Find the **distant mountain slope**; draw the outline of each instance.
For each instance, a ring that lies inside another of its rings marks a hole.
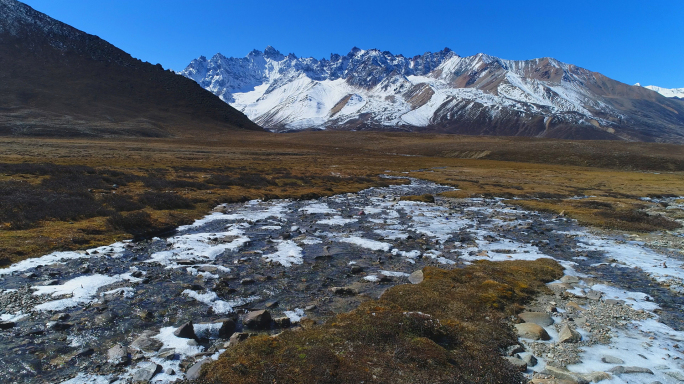
[[[243,58],[228,58],[218,53],[210,59],[203,57],[193,60],[181,74],[192,79],[243,112],[258,124],[275,131],[317,128],[326,129],[363,129],[448,132],[481,135],[511,135],[582,139],[622,139],[627,140],[684,142],[684,103],[664,97],[647,89],[627,85],[588,70],[550,58],[521,61],[505,60],[482,54],[462,58],[449,49],[410,58],[376,50],[353,49],[345,56],[333,54],[329,59],[299,58],[293,54],[284,55],[270,46],[263,52],[255,50]]]
[[[676,97],[684,100],[684,88],[675,88],[669,89],[651,85],[647,86],[643,86],[643,87],[654,91],[666,97],[671,97],[669,98]],[[637,83],[636,86],[641,86],[641,84]]]
[[[210,134],[237,129],[261,129],[242,114],[193,82],[161,67],[139,61],[98,37],[82,32],[14,0],[0,0],[0,135],[57,136],[155,136],[191,135],[199,132]]]

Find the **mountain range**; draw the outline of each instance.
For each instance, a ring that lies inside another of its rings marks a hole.
[[[0,135],[41,136],[142,136],[163,137],[205,134],[210,135],[242,129],[262,130],[245,116],[194,82],[156,65],[140,61],[98,37],[86,33],[58,21],[16,0],[0,0]]]
[[[575,139],[617,139],[635,141],[651,141],[684,142],[684,101],[665,97],[647,88],[627,85],[595,72],[550,58],[519,61],[502,59],[484,54],[462,57],[447,48],[442,51],[409,57],[375,49],[366,50],[354,48],[346,55],[332,54],[329,59],[300,58],[293,54],[284,55],[270,45],[263,52],[256,49],[243,58],[229,58],[217,53],[210,60],[203,56],[192,61],[180,74],[193,80],[245,114],[257,124],[276,132],[311,129],[424,131],[484,135],[530,136]]]

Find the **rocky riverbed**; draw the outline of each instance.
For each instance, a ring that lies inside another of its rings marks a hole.
[[[567,218],[516,209],[497,199],[438,199],[433,203],[402,201],[401,196],[439,193],[450,188],[413,179],[409,185],[370,189],[357,193],[305,201],[271,200],[218,206],[213,213],[165,239],[122,243],[81,252],[59,252],[19,263],[0,271],[0,381],[10,383],[91,383],[172,382],[192,374],[205,362],[255,332],[277,333],[283,328],[308,324],[352,308],[370,297],[377,297],[391,285],[420,281],[420,271],[426,264],[455,269],[478,259],[498,260],[554,258],[566,266],[566,280],[550,284],[556,294],[542,297],[530,305],[529,312],[539,312],[548,341],[523,338],[520,350],[504,353],[536,380],[554,378],[578,381],[599,379],[613,383],[651,382],[674,383],[684,379],[682,375],[684,258],[676,247],[642,241],[622,235],[588,231]],[[682,235],[672,232],[669,238],[678,240]],[[561,342],[561,334],[573,340]],[[638,367],[652,372],[635,372]],[[602,362],[605,354],[612,363]]]

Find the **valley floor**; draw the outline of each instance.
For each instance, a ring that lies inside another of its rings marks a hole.
[[[443,277],[426,266],[462,273],[480,268],[488,271],[478,287],[499,290],[477,309],[478,320],[459,319],[475,339],[493,326],[503,332],[471,353],[507,346],[510,328],[489,324],[494,319],[517,323],[515,315],[522,310],[544,311],[553,321],[543,326],[552,339],[545,342],[522,339],[524,352],[517,351],[529,378],[540,380],[551,374],[580,382],[609,372],[604,382],[623,383],[654,381],[673,383],[684,380],[681,344],[684,340],[684,261],[681,223],[684,213],[681,147],[638,144],[562,142],[509,139],[371,135],[352,152],[357,136],[322,133],[293,135],[247,135],[222,142],[190,143],[156,141],[146,144],[106,141],[6,140],[0,155],[5,167],[1,176],[5,189],[24,183],[36,195],[58,191],[47,180],[90,180],[79,175],[96,175],[96,183],[117,181],[117,188],[90,190],[94,203],[113,195],[126,195],[136,210],[119,210],[107,202],[108,216],[60,219],[46,217],[20,229],[7,222],[0,240],[9,267],[0,270],[2,316],[3,382],[117,382],[150,376],[157,382],[171,382],[205,359],[218,360],[216,374],[253,374],[251,362],[230,360],[246,348],[257,348],[264,339],[258,337],[242,346],[228,345],[220,330],[235,313],[239,331],[248,311],[268,308],[274,316],[302,326],[313,339],[310,321],[324,322],[375,305],[393,303],[406,311],[423,304],[395,301],[411,278],[424,294]],[[548,290],[518,276],[504,284],[495,267],[478,261],[527,260],[530,264],[504,264],[504,269],[547,268],[536,259],[557,261],[564,267],[566,278],[549,272]],[[161,228],[186,223],[176,233],[130,242],[135,226],[115,227],[114,214],[126,217],[144,211],[149,222]],[[147,202],[151,192],[174,194],[192,203],[179,210]],[[177,326],[192,319],[198,342],[173,336]],[[565,324],[582,338],[566,344],[559,341]],[[586,151],[572,159],[557,148],[579,145]],[[435,359],[435,371],[452,369],[447,360]],[[66,168],[42,170],[36,164],[49,162]],[[370,371],[381,377],[394,374],[379,366]],[[129,355],[114,357],[116,345],[125,346]],[[487,160],[506,153],[517,162]],[[642,161],[622,165],[615,158]],[[623,150],[611,158],[612,144]],[[596,157],[596,167],[580,167]],[[521,307],[533,294],[537,299]]]

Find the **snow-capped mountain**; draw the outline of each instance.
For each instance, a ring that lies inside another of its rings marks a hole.
[[[203,56],[194,60],[181,73],[244,113],[259,125],[275,131],[307,129],[349,129],[420,130],[474,134],[583,138],[594,138],[684,142],[684,103],[664,98],[642,87],[633,87],[610,79],[600,74],[550,58],[521,61],[506,60],[483,54],[461,57],[449,49],[410,58],[384,51],[353,48],[346,56],[332,54],[330,59],[299,58],[293,54],[284,55],[269,45],[263,52],[255,50],[243,58],[228,58],[218,53],[210,59]]]
[[[684,88],[673,88],[669,89],[651,85],[648,86],[643,86],[643,87],[654,91],[666,97],[675,97],[679,98],[684,99]],[[637,82],[636,86],[641,86],[641,84]]]

